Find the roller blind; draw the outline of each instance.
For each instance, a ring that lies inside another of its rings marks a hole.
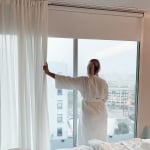
[[[50,4],[49,9],[49,26],[48,33],[49,31],[49,36],[57,37],[76,38],[96,39],[123,40],[140,41],[141,35],[141,24],[143,16],[143,14],[139,13],[133,13],[123,12],[111,11],[99,10],[80,8],[69,7],[59,6],[51,6]]]

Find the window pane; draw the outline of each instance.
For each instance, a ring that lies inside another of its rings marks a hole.
[[[72,125],[73,117],[72,94],[72,90],[56,89],[55,86],[54,80],[49,77],[47,79],[48,84],[47,82],[48,89],[47,87],[48,99],[49,112],[50,130],[51,150],[54,150],[58,148],[71,147],[73,146],[73,129]],[[48,55],[47,60],[49,67],[49,69],[53,72],[66,75],[72,76],[73,74],[72,69],[73,71],[73,40],[71,39],[57,38],[48,38]]]
[[[135,97],[136,75],[136,70],[137,48],[137,41],[121,41],[99,40],[90,40],[80,39],[78,43],[79,65],[78,70],[79,75],[87,75],[87,65],[89,60],[93,58],[99,59],[101,64],[101,72],[98,74],[108,82],[109,90],[109,95],[107,103],[108,117],[108,137],[109,141],[113,142],[134,137],[135,112]],[[77,110],[80,110],[81,104],[80,102]],[[81,97],[79,93],[79,98],[81,101]]]

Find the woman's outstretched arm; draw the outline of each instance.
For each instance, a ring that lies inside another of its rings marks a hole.
[[[84,80],[83,77],[72,77],[56,74],[54,73],[49,71],[48,66],[48,65],[46,62],[43,66],[43,70],[45,73],[47,75],[54,79],[55,79],[55,87],[57,88],[70,89],[74,89],[79,90],[83,88],[84,84],[83,85]]]
[[[55,78],[55,73],[53,73],[49,71],[47,61],[43,66],[43,70],[45,73],[46,74],[53,78],[54,80]]]

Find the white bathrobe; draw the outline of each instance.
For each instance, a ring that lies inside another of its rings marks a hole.
[[[105,80],[97,76],[89,77],[84,77],[86,76],[80,77],[74,77],[76,78],[59,75],[55,75],[55,84],[56,88],[67,89],[74,89],[80,91],[81,94],[83,98],[82,105],[82,109],[81,114],[79,120],[78,133],[78,137],[77,141],[78,145],[88,145],[88,140],[95,139],[99,139],[105,141],[106,141],[107,137],[107,113],[105,105],[106,100],[107,102],[108,92],[108,86]]]

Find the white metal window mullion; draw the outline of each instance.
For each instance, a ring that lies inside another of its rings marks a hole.
[[[77,110],[78,111],[77,107],[78,105],[77,106],[78,102],[77,95],[77,91],[75,90],[73,90],[73,146],[76,146],[77,138],[77,120],[78,114]],[[78,74],[78,39],[74,39],[73,42],[73,75],[75,78]]]
[[[134,136],[136,139],[137,135],[137,125],[138,111],[138,100],[139,86],[139,77],[140,63],[140,43],[138,40],[137,45],[137,53],[136,68],[136,80],[135,95],[135,116],[134,131]]]

